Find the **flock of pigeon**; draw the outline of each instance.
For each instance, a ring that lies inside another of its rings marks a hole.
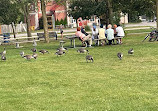
[[[119,53],[121,52],[117,53],[117,57],[121,60],[122,60],[123,54],[124,53]],[[133,48],[131,48],[128,52],[128,54],[133,54],[134,52]]]
[[[29,60],[35,58],[33,59],[37,59],[38,55],[37,53],[37,49],[35,47],[30,50],[34,53],[31,55],[25,55],[24,51],[20,52],[21,57],[26,59]],[[92,55],[89,55],[89,51],[84,48],[80,48],[76,51],[80,53],[87,53],[86,60],[88,64],[88,61],[93,62],[94,60]],[[64,51],[67,51],[67,48],[59,47],[61,48],[58,48],[56,53],[54,53],[58,56],[64,55],[66,52]],[[1,59],[2,61],[6,61],[6,55],[5,57],[6,53],[6,49],[4,47],[4,52],[3,50],[0,54],[1,55]],[[121,52],[117,53],[117,57],[121,60],[122,60],[123,54],[124,53],[119,53]],[[46,53],[50,54],[49,53],[48,51],[43,49],[44,50],[40,50],[39,53],[45,54]],[[133,48],[129,50],[128,53],[129,54],[133,54],[134,52]]]

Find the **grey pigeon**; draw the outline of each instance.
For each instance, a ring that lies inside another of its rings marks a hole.
[[[4,51],[0,52],[0,55],[5,55],[6,54],[6,50],[4,46]]]
[[[2,61],[6,61],[6,59],[5,55],[2,55],[1,58]]]
[[[123,54],[119,52],[118,54],[117,52],[117,57],[121,60],[122,60]]]
[[[83,53],[87,52],[88,53],[90,52],[84,48],[81,48],[76,51],[78,52]]]
[[[38,45],[37,44],[35,40],[34,39],[33,44],[34,47]]]
[[[63,51],[58,51],[55,53],[58,57],[58,55],[60,56],[66,53]]]
[[[23,58],[24,55],[24,51],[20,52],[20,54]]]
[[[133,54],[134,52],[133,48],[131,48],[128,52],[128,54]]]
[[[39,52],[43,54],[48,53],[50,53],[46,50],[40,50]]]
[[[88,60],[93,62],[94,61],[92,56],[91,55],[87,55],[86,58],[87,64],[88,62]]]

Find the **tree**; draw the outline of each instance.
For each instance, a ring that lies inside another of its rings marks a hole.
[[[40,0],[41,2],[41,7],[43,20],[43,26],[44,30],[45,40],[48,44],[49,43],[49,39],[48,28],[47,21],[46,8],[47,2],[44,0]]]
[[[6,24],[7,25],[11,24],[13,30],[14,38],[16,38],[15,30],[14,25],[14,24],[18,23],[20,19],[19,19],[21,15],[21,12],[20,12],[18,4],[12,2],[8,0],[1,0],[0,3],[0,23]]]
[[[70,7],[71,11],[70,9],[69,14],[73,16],[76,19],[80,17],[84,18],[83,19],[87,18],[85,19],[91,18],[92,15],[102,16],[103,20],[107,21],[104,23],[109,24],[109,23],[113,24],[113,9],[112,0],[86,0],[82,1],[84,0],[77,1],[79,0],[74,0],[70,2]]]
[[[30,10],[29,9],[31,4],[37,1],[35,0],[15,0],[16,4],[17,2],[19,6],[22,6],[20,7],[23,12],[24,15],[26,20],[27,28],[27,36],[30,37],[32,36],[31,33],[30,25],[31,27],[30,22],[30,14],[29,16]],[[29,38],[29,40],[30,40],[30,39]]]

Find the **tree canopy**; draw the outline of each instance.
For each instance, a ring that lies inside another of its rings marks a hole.
[[[7,25],[12,23],[12,22],[16,23],[20,21],[22,13],[20,12],[18,4],[12,3],[11,1],[7,0],[0,0],[0,23],[7,24]]]
[[[149,17],[152,17],[156,15],[156,0],[71,0],[70,5],[70,9],[69,14],[73,16],[76,20],[79,17],[88,18],[93,15],[102,16],[107,16],[104,18],[108,18],[105,20],[107,21],[107,19],[112,20],[112,19],[109,18],[116,18],[113,16],[117,16],[113,13],[118,13],[122,12],[126,14],[128,13],[132,17],[136,16],[137,17],[143,15],[145,15]]]

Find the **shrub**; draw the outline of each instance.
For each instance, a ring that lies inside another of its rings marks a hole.
[[[91,31],[90,26],[86,25],[85,28],[86,31],[90,31],[90,29]]]

